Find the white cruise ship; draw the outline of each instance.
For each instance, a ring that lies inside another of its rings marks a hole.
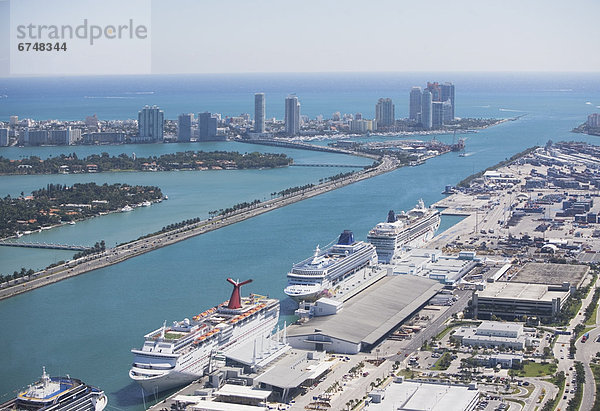
[[[432,239],[440,223],[440,214],[437,209],[425,207],[424,202],[420,199],[415,208],[406,213],[395,214],[393,210],[390,210],[387,221],[377,224],[369,233],[367,237],[367,241],[375,246],[377,253],[379,262],[384,263],[389,263],[393,257],[395,253],[406,247],[417,247],[422,246]]]
[[[283,292],[297,301],[314,301],[320,297],[332,293],[339,282],[353,275],[360,269],[377,263],[377,256],[374,246],[362,241],[354,241],[353,232],[346,230],[340,235],[337,243],[323,251],[317,247],[314,256],[295,264],[287,275],[288,284]]]
[[[250,280],[240,283],[227,279],[234,287],[230,300],[194,316],[192,320],[186,319],[160,328],[145,335],[145,341],[142,349],[131,349],[134,356],[132,367],[129,373],[130,378],[138,382],[147,394],[159,392],[189,383],[210,372],[215,356],[221,356],[245,342],[269,335],[277,323],[279,316],[279,300],[256,295],[240,298],[240,287],[252,281]]]
[[[95,387],[90,386],[77,379],[67,377],[50,377],[46,372],[44,367],[41,379],[18,394],[16,398],[10,400],[0,405],[0,411],[17,411],[21,410],[32,411],[101,411],[107,406],[107,398],[103,391]]]

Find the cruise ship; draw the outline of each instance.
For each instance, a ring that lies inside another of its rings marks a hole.
[[[88,385],[77,379],[67,377],[49,377],[44,367],[41,379],[17,395],[17,397],[0,405],[0,411],[17,411],[21,410],[34,411],[102,411],[105,407],[107,403],[107,398],[103,391],[99,389]]]
[[[165,325],[145,335],[145,340],[142,348],[130,350],[135,355],[129,374],[130,378],[139,383],[147,394],[156,393],[189,383],[212,371],[214,361],[244,343],[270,334],[277,323],[279,316],[279,300],[252,294],[248,297],[241,298],[240,287],[252,281],[248,280],[240,283],[229,278],[226,280],[234,286],[230,299],[189,319],[174,322],[170,327]]]
[[[355,241],[352,231],[344,230],[339,237],[337,243],[322,252],[317,245],[314,256],[293,265],[292,270],[287,274],[288,284],[284,291],[289,296],[296,301],[314,301],[320,297],[333,293],[337,284],[341,281],[353,275],[359,270],[369,265],[377,264],[377,256],[374,245],[361,241]]]
[[[395,253],[406,247],[418,247],[423,245],[432,239],[440,223],[440,214],[438,210],[432,207],[428,208],[425,206],[423,200],[419,200],[415,208],[414,208],[407,213],[401,212],[397,214],[392,210],[389,211],[387,221],[377,224],[369,233],[367,237],[367,241],[375,246],[377,253],[379,262],[384,263],[389,263],[393,257]]]

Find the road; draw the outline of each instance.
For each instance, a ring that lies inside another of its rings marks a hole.
[[[559,335],[555,344],[553,353],[558,362],[557,372],[561,371],[565,372],[566,378],[566,382],[570,383],[574,372],[568,368],[574,367],[575,360],[583,362],[586,373],[586,382],[583,388],[583,398],[580,410],[591,410],[594,402],[595,392],[595,385],[589,364],[589,360],[598,350],[595,341],[596,336],[600,333],[600,329],[596,328],[590,334],[590,341],[583,344],[579,341],[576,343],[577,351],[575,359],[569,359],[569,350],[571,335]],[[592,287],[587,297],[582,300],[582,306],[578,313],[569,323],[566,329],[572,333],[575,326],[581,322],[584,316],[579,313],[583,313],[591,301],[595,287]],[[563,410],[567,408],[568,401],[573,397],[573,394],[567,394],[565,389],[565,393],[558,403],[557,408]]]
[[[577,361],[583,362],[585,373],[585,381],[582,402],[580,410],[592,410],[595,399],[596,386],[591,369],[589,365],[591,360],[600,350],[600,344],[596,340],[600,334],[600,325],[598,322],[598,307],[596,307],[595,317],[596,319],[595,328],[589,331],[590,337],[584,344],[579,338],[575,345],[577,349],[575,357]],[[586,300],[590,300],[593,295],[595,288],[593,287]],[[586,310],[583,306],[581,310],[582,311]]]
[[[17,284],[9,287],[0,289],[0,300],[7,298],[84,273],[115,264],[165,246],[233,224],[294,203],[385,173],[392,171],[402,166],[397,160],[391,157],[385,156],[379,166],[358,172],[346,178],[322,183],[310,189],[287,196],[269,200],[262,202],[251,208],[241,210],[225,215],[202,221],[162,233],[157,234],[109,249],[104,252],[92,255],[35,273],[30,281],[22,282],[15,280]]]

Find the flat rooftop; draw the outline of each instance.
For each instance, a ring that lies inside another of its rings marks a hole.
[[[462,411],[470,409],[470,405],[474,402],[479,395],[479,390],[475,389],[470,389],[466,386],[451,385],[445,384],[415,382],[411,381],[405,381],[401,383],[392,383],[387,386],[385,392],[385,397],[381,403],[371,403],[368,410],[412,410],[447,411]]]
[[[484,290],[475,292],[479,298],[493,298],[519,300],[551,302],[554,299],[559,298],[562,300],[568,293],[568,291],[548,291],[548,285],[542,284],[536,284],[512,282],[495,282],[486,284],[486,288]]]
[[[255,379],[258,382],[281,388],[295,388],[301,385],[305,381],[317,378],[337,362],[333,361],[311,360],[307,358],[307,351],[293,351],[281,359],[273,366]]]
[[[569,282],[572,286],[579,286],[582,282],[590,267],[583,265],[561,264],[543,263],[535,263],[531,262],[526,264],[523,268],[516,273],[511,280],[511,282],[528,283],[552,285],[561,285],[565,282]]]
[[[312,335],[316,333],[328,336],[352,343],[363,343],[371,345],[375,343],[398,325],[436,294],[443,287],[439,282],[425,278],[411,275],[398,275],[385,277],[344,303],[343,309],[338,314],[321,317],[314,317],[305,324],[288,327],[288,336],[295,336]]]

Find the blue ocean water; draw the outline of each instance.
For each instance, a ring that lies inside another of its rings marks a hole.
[[[473,155],[462,158],[451,152],[419,166],[403,168],[144,255],[128,261],[0,302],[0,345],[5,349],[0,359],[0,393],[8,393],[36,379],[45,364],[53,374],[68,373],[105,388],[112,407],[137,411],[143,407],[138,388],[126,377],[131,360],[129,349],[141,345],[143,335],[166,321],[183,318],[228,298],[230,288],[223,280],[228,276],[255,279],[245,290],[284,298],[285,274],[292,264],[309,255],[317,244],[327,244],[344,229],[352,229],[359,240],[392,209],[410,209],[420,197],[429,203],[440,200],[442,188],[531,146],[545,144],[547,140],[581,140],[595,143],[599,138],[569,133],[600,105],[600,79],[599,75],[435,74],[396,74],[282,75],[45,79],[0,79],[0,116],[1,121],[16,113],[19,117],[77,119],[96,112],[101,119],[134,117],[142,104],[159,104],[170,119],[182,112],[213,110],[230,116],[252,111],[254,91],[267,92],[267,115],[281,117],[285,94],[296,91],[300,99],[303,113],[312,117],[337,111],[372,115],[377,97],[393,97],[398,118],[406,112],[408,90],[429,80],[452,81],[456,84],[457,115],[467,117],[509,117],[526,113],[521,119],[467,135],[467,151]],[[38,234],[48,240],[94,241],[101,235],[117,241],[155,228],[237,202],[260,197],[282,187],[315,181],[340,169],[325,170],[300,167],[276,170],[243,170],[233,173],[130,173],[66,176],[0,176],[0,195],[31,190],[51,182],[109,181],[159,185],[172,199],[157,206],[99,218],[80,224]],[[34,154],[44,156],[72,152],[136,152],[139,156],[179,149],[174,145],[149,145],[145,146],[0,148],[0,155],[12,158]],[[331,162],[359,161],[324,153],[282,150],[294,158],[308,162],[321,159]],[[29,261],[47,262],[56,256],[38,256],[38,251],[13,258],[2,254],[1,266],[29,266]],[[236,143],[219,143],[215,147],[247,151],[275,151],[270,147],[241,147]],[[449,142],[452,135],[435,136]]]

